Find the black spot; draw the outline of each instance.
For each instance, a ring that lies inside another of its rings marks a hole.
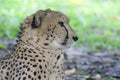
[[[32,73],[36,76],[36,72]]]
[[[24,73],[26,72],[22,72],[22,75],[26,74]]]
[[[38,79],[41,79],[41,76],[39,74]]]
[[[53,35],[50,36],[53,37]]]
[[[26,77],[23,77],[23,80],[26,80]]]
[[[47,40],[49,40],[48,36],[46,39]]]
[[[46,31],[48,31],[52,30],[48,28],[48,30]]]
[[[6,72],[6,75],[9,76],[9,74],[10,73]]]
[[[8,77],[4,76],[6,77],[4,78],[8,80]]]
[[[44,70],[41,70],[41,74],[43,71]]]
[[[45,59],[43,59],[43,62],[45,62]]]
[[[26,65],[23,65],[23,68],[26,68]]]
[[[34,61],[35,63],[35,59],[30,59],[30,61]]]
[[[18,55],[17,59],[21,58],[19,57]]]
[[[27,64],[30,64],[30,62],[27,62]]]
[[[16,70],[16,73],[19,73],[19,70]]]
[[[6,67],[4,66],[1,68],[4,69]]]
[[[10,67],[8,67],[8,70],[10,70]]]
[[[23,64],[21,63],[23,62],[19,62],[19,65]]]
[[[15,78],[11,79],[14,80],[15,80]]]
[[[23,56],[21,56],[21,59],[23,59]]]
[[[26,60],[27,60],[27,57],[23,58]]]
[[[37,61],[42,62],[42,60],[40,59]]]
[[[44,66],[47,68],[47,65]]]
[[[46,75],[44,75],[44,78],[46,78]]]
[[[46,74],[46,71],[44,71],[44,74]]]
[[[56,68],[59,69],[59,66]]]
[[[37,65],[33,65],[33,67],[37,67]]]
[[[45,57],[44,54],[43,57]]]
[[[30,68],[27,68],[27,71],[30,71]]]
[[[18,77],[18,74],[16,74],[16,77]]]
[[[22,67],[19,67],[19,69],[22,69]]]
[[[29,50],[28,51],[29,53],[33,53]]]
[[[31,75],[28,75],[28,78],[31,78]]]
[[[57,60],[60,58],[60,55],[58,55]]]
[[[48,43],[44,43],[45,46],[50,45]]]
[[[42,67],[43,66],[39,65],[39,68],[42,69]]]
[[[37,55],[35,55],[35,57],[40,57]]]

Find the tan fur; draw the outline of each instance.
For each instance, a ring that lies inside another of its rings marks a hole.
[[[67,17],[62,13],[54,11],[52,11],[49,9],[46,10],[40,10],[38,11],[34,14],[26,18],[23,24],[22,25],[20,34],[17,36],[19,36],[17,45],[14,51],[9,56],[4,58],[5,59],[0,60],[0,80],[64,80],[64,57],[62,53],[62,50],[69,47],[76,40],[72,38],[77,36],[76,35],[69,25],[69,21]]]

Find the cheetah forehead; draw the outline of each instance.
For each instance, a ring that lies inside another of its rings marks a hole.
[[[24,28],[29,26],[27,25],[31,25],[32,29],[34,29],[40,27],[41,27],[43,21],[46,17],[47,16],[52,17],[56,16],[55,17],[54,19],[58,19],[62,18],[62,19],[67,21],[68,22],[69,22],[69,18],[68,20],[67,16],[60,12],[51,10],[49,9],[45,10],[39,10],[30,16],[27,17],[23,23],[24,26],[21,27],[25,27]],[[25,26],[26,25],[28,26]]]

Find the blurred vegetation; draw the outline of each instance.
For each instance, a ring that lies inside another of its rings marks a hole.
[[[0,49],[5,50],[8,48],[3,44],[0,44]]]
[[[70,19],[70,24],[71,26],[76,32],[79,37],[79,40],[76,45],[82,47],[83,49],[89,51],[87,50],[93,51],[116,50],[120,49],[120,7],[120,0],[0,0],[0,38],[3,38],[14,39],[14,38],[19,30],[19,26],[27,16],[28,16],[40,9],[45,9],[50,8],[53,10],[61,11],[62,12],[66,14]]]

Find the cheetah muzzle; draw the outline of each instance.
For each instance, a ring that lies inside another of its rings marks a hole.
[[[63,13],[55,11],[53,11],[49,9],[46,10],[40,10],[25,19],[25,20],[21,26],[21,30],[19,33],[16,47],[12,53],[13,54],[11,54],[0,60],[0,80],[65,80],[64,73],[64,57],[62,53],[62,50],[71,46],[72,43],[78,40],[78,38],[75,33],[70,27],[69,24],[69,20]]]

